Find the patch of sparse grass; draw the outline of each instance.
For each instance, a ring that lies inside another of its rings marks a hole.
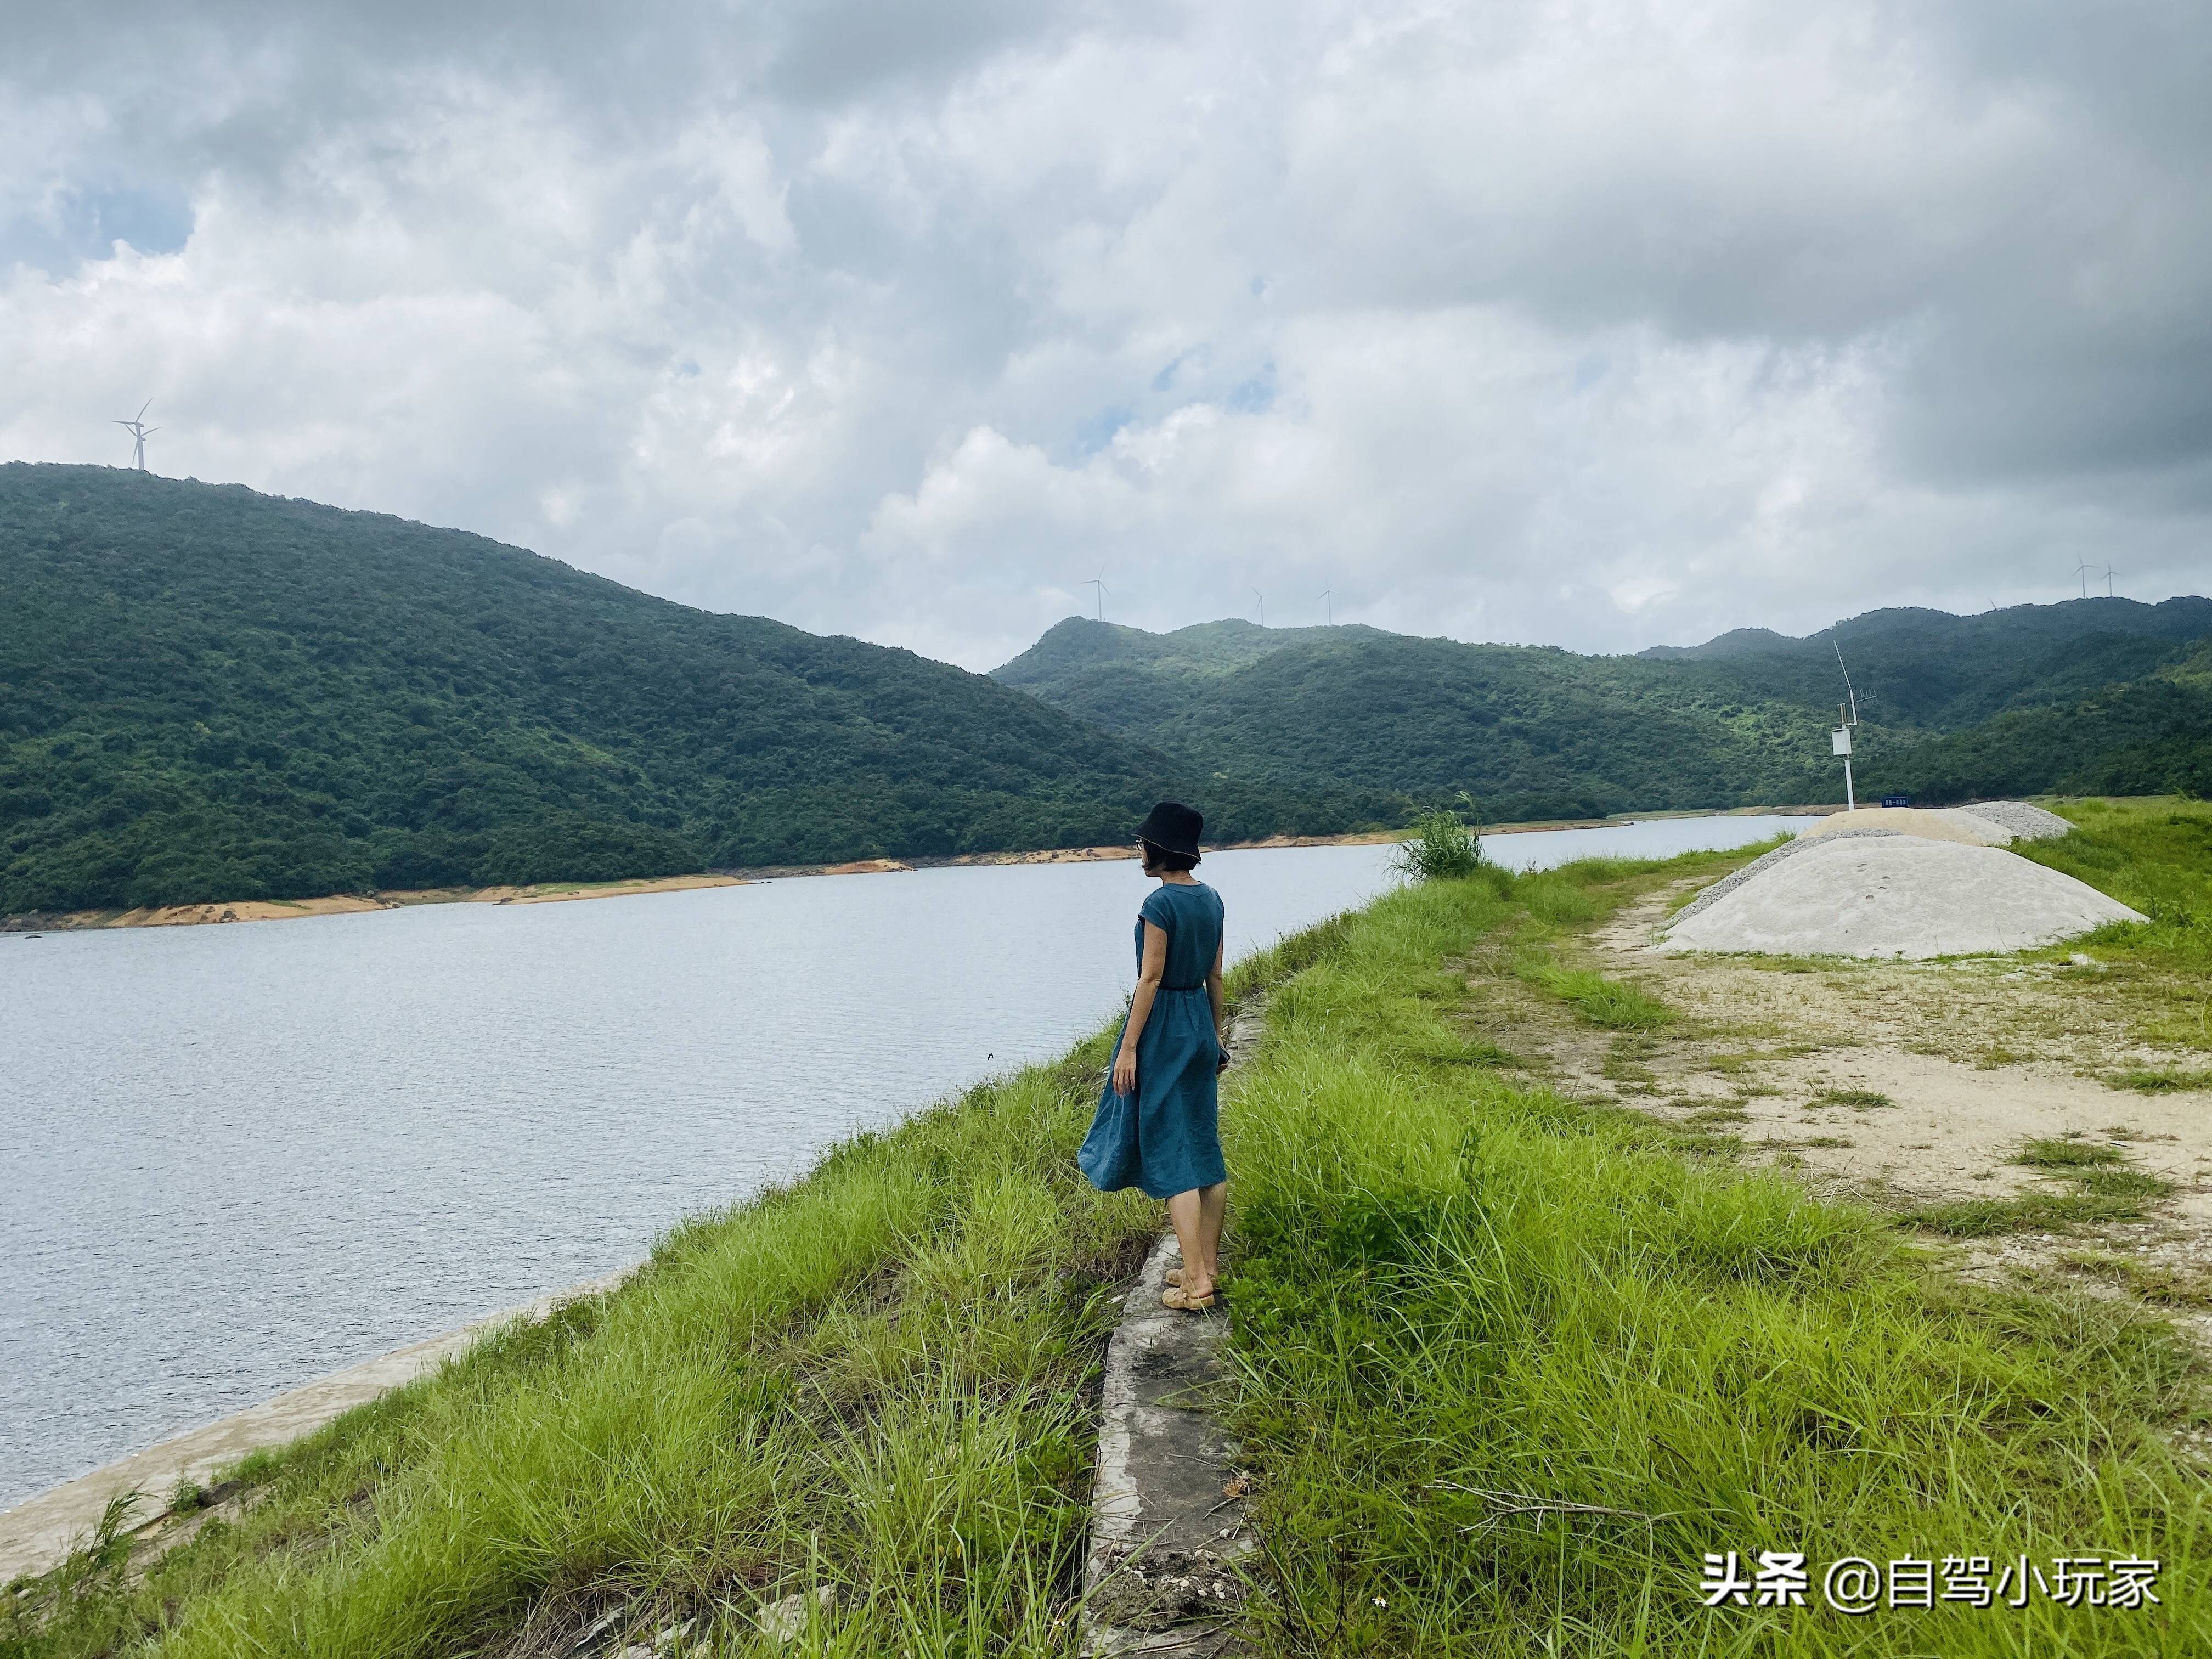
[[[2065,1232],[2078,1225],[2093,1225],[2141,1218],[2139,1204],[2102,1199],[2088,1194],[2037,1192],[2008,1199],[1982,1198],[1948,1200],[1905,1211],[1904,1219],[1911,1225],[1954,1237],[1985,1237],[2031,1231]]]
[[[181,1477],[172,1489],[167,1500],[167,1508],[171,1514],[182,1515],[190,1514],[204,1506],[209,1500],[206,1490],[198,1483]]]
[[[2068,1176],[2085,1193],[2109,1201],[2136,1206],[2169,1195],[2173,1189],[2172,1182],[2144,1171],[2126,1166],[2095,1166],[2074,1171]]]
[[[2137,1068],[2106,1075],[2103,1079],[2110,1087],[2150,1094],[2191,1091],[2212,1091],[2212,1069],[2187,1070],[2176,1068],[2145,1069]]]
[[[1833,1107],[1847,1107],[1856,1109],[1869,1109],[1893,1107],[1896,1103],[1885,1093],[1860,1088],[1826,1089],[1815,1095],[1808,1103],[1808,1108]]]
[[[2014,1164],[2044,1170],[2071,1172],[2124,1164],[2126,1155],[2120,1148],[2074,1138],[2061,1137],[2029,1139],[2012,1160]]]
[[[1707,1107],[1686,1114],[1681,1121],[1686,1124],[1705,1125],[1749,1121],[1750,1114],[1740,1109],[1720,1107]]]
[[[1808,1147],[1827,1149],[1851,1149],[1856,1143],[1847,1138],[1825,1135],[1808,1138],[1800,1144]]]
[[[1771,1018],[1754,1021],[1736,1022],[1709,1029],[1706,1035],[1726,1037],[1735,1040],[1756,1042],[1784,1036],[1789,1029],[1782,1023]]]
[[[2027,1231],[2067,1231],[2077,1227],[2141,1219],[2145,1204],[2171,1193],[2171,1182],[2129,1165],[2118,1148],[2069,1138],[2047,1138],[2028,1140],[2011,1161],[2065,1182],[2071,1192],[2033,1191],[2008,1199],[1971,1199],[1924,1206],[1909,1212],[1906,1218],[1913,1224],[1955,1237],[1986,1237]]]
[[[1605,1029],[1650,1031],[1672,1023],[1675,1012],[1637,987],[1610,979],[1595,969],[1571,969],[1546,963],[1529,971],[1530,980],[1571,1006],[1583,1020]]]
[[[1974,1062],[1977,1069],[1991,1070],[2021,1062],[2029,1057],[2000,1044],[1990,1044],[1977,1056]]]
[[[2170,1264],[2151,1263],[2110,1251],[2071,1252],[2061,1259],[2070,1267],[2119,1285],[2152,1303],[2175,1307],[2212,1307],[2212,1276],[2177,1267]]]

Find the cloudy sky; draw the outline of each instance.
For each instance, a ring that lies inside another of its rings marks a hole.
[[[154,468],[474,529],[674,598],[992,666],[1107,586],[1109,618],[1159,629],[1234,613],[1303,624],[1324,615],[1424,634],[1626,650],[1759,623],[1800,632],[1881,604],[1968,610],[2075,593],[2084,559],[2144,599],[2212,587],[2212,21],[2202,0],[1382,3],[1225,0],[744,0],[633,9],[555,0],[528,9],[441,0],[47,6],[9,0],[0,74],[0,459],[125,462],[131,441],[111,422],[152,398]]]

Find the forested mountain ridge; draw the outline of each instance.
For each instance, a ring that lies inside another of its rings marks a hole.
[[[1406,637],[1364,628],[1265,629],[1236,620],[1157,635],[1070,617],[990,678],[899,651],[662,601],[526,551],[455,531],[113,468],[0,465],[0,914],[477,883],[605,879],[732,866],[1119,842],[1152,799],[1173,793],[1201,805],[1212,841],[1377,827],[1469,789],[1495,819],[1834,799],[1838,781],[1825,736],[1841,692],[1826,644],[1746,630],[1685,653],[1610,658]],[[2212,603],[2094,600],[1966,618],[1881,611],[1840,628],[1863,700],[1862,790],[1901,786],[1929,799],[2059,789],[2212,788]]]
[[[1063,708],[1185,757],[1195,768],[1296,791],[1323,775],[1340,786],[1438,799],[1467,788],[1500,819],[1825,799],[1841,793],[1826,735],[1845,693],[1828,632],[1802,640],[1745,629],[1701,647],[1610,657],[1403,636],[1364,629],[1286,630],[1264,651],[1251,623],[1212,624],[1159,637],[1069,617],[995,674]],[[2120,776],[2154,787],[2212,787],[2192,732],[2212,715],[2212,692],[2163,676],[2212,632],[2212,601],[2191,597],[2151,605],[2106,598],[1960,617],[1914,609],[1872,612],[1833,629],[1860,694],[1862,793],[1898,787],[1929,799],[2075,787],[2114,790]],[[1232,629],[1241,663],[1182,642]]]
[[[2011,708],[2051,706],[2154,673],[2185,647],[2212,635],[2212,599],[2183,596],[2152,605],[2119,598],[2096,597],[2040,606],[2021,605],[1964,617],[1921,608],[1876,610],[1800,640],[1754,629],[1737,630],[1697,647],[1647,649],[1642,659],[1689,664],[1747,696],[1787,698],[1842,696],[1836,669],[1838,647],[1859,691],[1863,714],[1878,712],[1885,721],[1948,731]]]
[[[1189,783],[1180,764],[981,677],[903,652],[665,602],[530,553],[459,532],[117,468],[0,465],[0,912],[324,893],[451,883],[607,878],[750,864],[1077,844],[1118,839],[1159,792]]]

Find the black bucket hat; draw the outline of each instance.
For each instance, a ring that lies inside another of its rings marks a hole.
[[[1203,817],[1193,808],[1176,801],[1162,801],[1155,805],[1138,830],[1139,837],[1161,850],[1196,858],[1200,855],[1199,838],[1203,828]]]

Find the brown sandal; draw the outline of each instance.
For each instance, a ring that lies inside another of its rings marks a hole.
[[[1178,1267],[1167,1270],[1164,1275],[1165,1281],[1170,1285],[1179,1286],[1182,1284],[1184,1269]],[[1217,1275],[1217,1282],[1226,1278],[1226,1273],[1224,1268],[1222,1273]]]
[[[1216,1299],[1212,1294],[1200,1297],[1191,1297],[1178,1285],[1170,1288],[1163,1293],[1162,1301],[1164,1305],[1172,1310],[1190,1312],[1203,1312],[1211,1310]]]

